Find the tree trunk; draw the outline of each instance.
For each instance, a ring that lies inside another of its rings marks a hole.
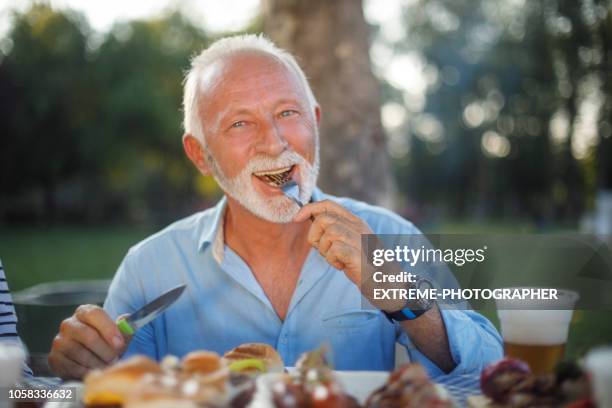
[[[389,157],[386,148],[386,141],[380,118],[380,101],[379,86],[371,70],[369,55],[369,28],[364,19],[361,0],[263,0],[266,33],[277,45],[293,53],[306,73],[322,111],[321,133],[321,167],[319,185],[323,190],[332,194],[351,197],[391,208],[396,206],[396,190]]]

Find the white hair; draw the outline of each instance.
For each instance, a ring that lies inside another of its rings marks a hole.
[[[288,69],[296,74],[303,87],[311,109],[311,113],[314,117],[314,110],[317,105],[316,100],[304,73],[293,56],[288,52],[278,47],[271,41],[263,35],[246,34],[226,37],[216,41],[198,55],[192,59],[190,68],[186,75],[184,83],[183,108],[184,114],[183,124],[185,133],[192,134],[206,145],[202,125],[202,119],[199,113],[199,93],[206,85],[202,79],[202,74],[205,69],[217,61],[237,54],[251,52],[262,53],[278,60]]]

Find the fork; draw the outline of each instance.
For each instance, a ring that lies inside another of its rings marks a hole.
[[[300,192],[298,184],[293,180],[289,180],[284,182],[281,186],[281,190],[286,196],[292,200],[301,208],[305,205],[302,202],[299,198],[299,194]],[[313,222],[315,221],[313,214],[308,218]]]
[[[300,192],[298,184],[294,180],[290,180],[281,185],[281,190],[285,195],[296,203],[301,209],[304,205],[299,198],[299,194]]]
[[[299,196],[300,191],[299,186],[294,180],[284,177],[276,175],[268,175],[281,189],[284,195],[293,201],[301,208],[305,205],[300,199]],[[309,217],[311,221],[314,221],[314,216],[310,215],[312,216]]]
[[[266,177],[279,187],[285,196],[286,196],[296,203],[300,208],[304,206],[299,197],[300,190],[298,184],[293,180],[287,176],[279,174],[275,174],[273,175],[267,175]]]

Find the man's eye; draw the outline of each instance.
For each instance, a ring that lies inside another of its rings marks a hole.
[[[237,128],[242,127],[246,125],[246,122],[244,121],[236,121],[238,122],[234,122],[231,126],[233,128]]]
[[[285,110],[280,113],[281,118],[282,117],[288,117],[298,113],[294,110]]]

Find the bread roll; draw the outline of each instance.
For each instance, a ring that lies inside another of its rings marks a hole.
[[[210,385],[220,390],[224,390],[226,381],[229,375],[229,371],[219,355],[213,352],[203,351],[195,351],[186,355],[182,362],[182,369],[181,374],[183,378],[192,377],[202,386]]]
[[[284,369],[284,363],[281,357],[275,349],[268,344],[260,343],[245,343],[227,352],[223,357],[230,370],[245,373],[276,372],[282,372]]]
[[[200,384],[197,378],[198,374],[191,376],[184,377],[172,372],[167,372],[160,375],[148,375],[144,377],[127,397],[123,407],[124,408],[198,408],[197,407],[213,405],[223,402],[223,393],[214,387]]]
[[[182,367],[183,372],[191,374],[195,373],[204,374],[209,374],[221,369],[223,364],[220,357],[217,353],[205,351],[195,351],[189,353],[183,358]]]
[[[134,356],[102,370],[95,370],[91,371],[85,376],[84,383],[85,388],[83,398],[84,404],[88,406],[113,405],[120,405],[124,403],[126,397],[130,392],[143,377],[148,374],[158,374],[163,372],[156,362],[144,356]]]

